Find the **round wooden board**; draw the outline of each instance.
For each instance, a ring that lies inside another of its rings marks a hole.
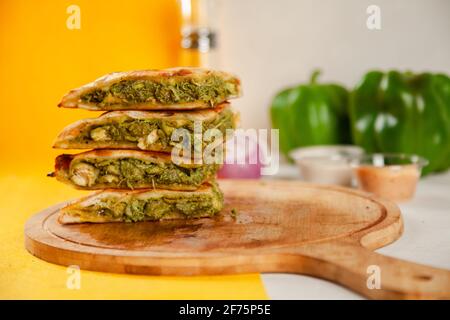
[[[223,274],[250,272],[292,272],[309,274],[339,282],[369,296],[376,297],[381,293],[368,293],[365,279],[367,266],[371,263],[386,264],[393,268],[392,263],[412,265],[420,271],[422,277],[436,270],[381,256],[368,251],[385,245],[397,239],[402,233],[402,222],[399,208],[394,204],[351,189],[312,185],[291,181],[274,181],[224,180],[219,183],[225,194],[225,208],[214,218],[134,223],[82,224],[62,225],[57,222],[58,211],[65,203],[47,209],[33,216],[25,225],[26,249],[36,256],[47,261],[64,265],[77,265],[84,269],[100,271],[143,274],[170,275]],[[387,293],[383,296],[415,296],[423,292],[405,293],[395,287],[395,292]],[[336,276],[336,267],[350,278]],[[355,280],[355,271],[361,278],[359,284],[352,284]],[[231,214],[232,208],[237,211],[236,217]],[[424,292],[429,295],[429,287]]]

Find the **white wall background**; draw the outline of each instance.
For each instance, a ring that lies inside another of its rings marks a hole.
[[[233,103],[241,113],[242,125],[246,127],[262,128],[270,126],[268,107],[273,96],[280,88],[308,80],[312,69],[319,67],[323,70],[322,80],[338,81],[348,86],[354,86],[365,71],[374,68],[386,68],[409,69],[415,71],[439,71],[450,73],[450,0],[254,0],[222,0],[218,5],[219,45],[220,68],[237,73],[243,81],[244,97]],[[366,26],[367,15],[366,10],[369,5],[378,5],[381,9],[381,30],[369,30]]]

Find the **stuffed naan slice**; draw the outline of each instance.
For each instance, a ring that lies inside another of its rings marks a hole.
[[[69,184],[78,189],[121,189],[158,188],[176,190],[196,190],[205,182],[213,179],[221,165],[215,164],[204,164],[200,165],[190,164],[177,165],[172,162],[170,154],[145,151],[129,150],[116,150],[100,149],[74,155],[64,154],[57,157],[55,163],[55,170],[52,175],[59,181]]]
[[[97,118],[93,118],[80,120],[66,127],[59,135],[54,144],[54,148],[67,149],[102,149],[106,148],[135,149],[170,152],[176,143],[172,141],[172,134],[175,129],[182,128],[187,129],[190,134],[194,134],[194,126],[196,122],[201,126],[202,133],[209,129],[217,129],[221,131],[225,140],[226,130],[236,128],[238,117],[231,109],[228,103],[224,103],[213,109],[185,111],[180,112],[164,111],[114,111],[106,113]]]
[[[153,189],[125,190],[104,190],[84,198],[76,200],[69,205],[61,209],[59,213],[59,222],[63,224],[89,222],[95,223],[110,222],[132,222],[169,219],[181,219],[207,217],[215,216],[223,207],[223,196],[217,185],[208,183],[203,185],[197,191],[180,191]]]
[[[69,108],[79,108],[92,110],[178,110],[211,108],[229,99],[239,97],[241,93],[240,80],[231,74],[223,72],[198,68],[174,68],[163,70],[147,70],[111,73],[77,89],[72,90],[64,96],[58,106]]]

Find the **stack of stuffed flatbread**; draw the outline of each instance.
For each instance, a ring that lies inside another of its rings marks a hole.
[[[223,205],[223,196],[215,181],[215,176],[221,164],[216,162],[174,161],[172,152],[176,145],[172,136],[179,128],[189,135],[202,134],[213,128],[225,137],[227,130],[235,128],[237,119],[227,100],[241,95],[240,80],[225,72],[194,68],[174,68],[176,69],[135,71],[109,74],[91,83],[69,92],[60,103],[60,107],[107,111],[99,117],[80,120],[66,127],[57,137],[53,147],[63,149],[94,149],[77,154],[64,154],[56,157],[54,176],[58,180],[79,189],[100,190],[91,195],[73,202],[60,210],[60,223],[138,221],[212,216],[221,210]],[[189,148],[195,149],[198,145],[194,142]],[[200,140],[201,148],[207,142]]]

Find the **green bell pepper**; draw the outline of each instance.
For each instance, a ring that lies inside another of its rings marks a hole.
[[[379,71],[372,71],[367,73],[352,93],[349,106],[352,134],[354,143],[362,147],[368,152],[389,152],[413,154],[417,154],[429,160],[429,165],[424,168],[424,174],[431,172],[444,170],[450,167],[450,79],[447,75],[430,73],[414,74],[409,72],[403,73],[396,71],[390,71],[386,73]]]
[[[272,128],[279,129],[280,147],[281,151],[287,156],[292,149],[303,146],[318,145],[344,144],[350,142],[350,135],[349,122],[347,110],[348,96],[348,91],[341,86],[334,84],[321,84],[317,83],[317,78],[320,72],[316,70],[312,75],[310,83],[286,89],[278,93],[273,100],[270,110],[272,124]]]

